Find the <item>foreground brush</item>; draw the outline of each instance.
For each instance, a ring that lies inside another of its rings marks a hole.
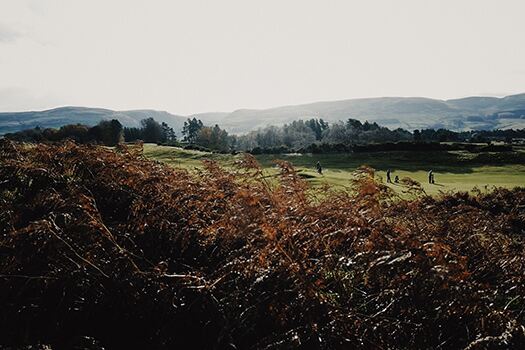
[[[425,195],[414,181],[404,180],[408,193],[400,199],[375,180],[373,170],[361,168],[347,191],[311,190],[288,163],[279,162],[280,172],[278,179],[269,178],[250,155],[239,160],[237,170],[226,170],[209,161],[197,174],[179,170],[142,158],[140,146],[118,146],[116,150],[70,143],[30,146],[0,140],[0,348],[65,349],[179,348],[204,349],[525,349],[525,189],[498,189],[488,194],[447,194],[435,199]]]

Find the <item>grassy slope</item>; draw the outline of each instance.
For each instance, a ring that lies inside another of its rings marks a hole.
[[[386,179],[386,169],[391,168],[393,172],[392,178],[397,175],[401,178],[406,176],[421,182],[426,192],[434,195],[440,191],[459,190],[468,191],[476,186],[482,190],[486,187],[498,186],[511,188],[525,185],[525,164],[498,164],[486,165],[476,162],[474,155],[460,152],[437,152],[433,153],[423,152],[382,152],[376,153],[350,154],[285,155],[262,155],[257,157],[260,162],[267,170],[269,174],[273,173],[273,160],[280,159],[290,161],[312,185],[319,185],[325,183],[337,186],[348,186],[351,174],[357,167],[366,164],[378,170],[378,175]],[[215,159],[225,166],[231,166],[235,160],[234,156],[184,150],[177,148],[146,144],[143,152],[147,157],[164,162],[176,167],[191,169],[198,168],[204,159]],[[427,173],[429,169],[434,169],[436,184],[432,185],[427,183]],[[324,175],[318,175],[315,171],[315,164],[319,160],[324,168]],[[397,190],[401,190],[402,186],[394,184],[390,186]]]

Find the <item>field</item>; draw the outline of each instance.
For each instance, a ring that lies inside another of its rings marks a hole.
[[[396,175],[400,178],[409,177],[421,183],[424,190],[429,194],[436,194],[442,191],[470,191],[475,187],[483,191],[498,187],[512,188],[518,186],[525,186],[525,164],[512,159],[506,164],[504,159],[498,159],[497,155],[488,159],[487,163],[483,164],[483,160],[476,159],[476,155],[465,152],[379,152],[350,154],[261,155],[255,156],[269,176],[277,173],[274,162],[278,159],[289,161],[299,172],[300,176],[307,180],[313,186],[329,184],[339,188],[350,185],[350,181],[353,177],[353,172],[362,165],[367,165],[377,170],[377,176],[386,183],[386,171],[389,167],[392,171],[392,181]],[[178,148],[146,144],[144,148],[144,154],[149,158],[161,161],[173,166],[188,169],[201,168],[203,159],[212,159],[227,167],[231,167],[240,156],[236,156],[195,151],[185,150]],[[435,175],[435,184],[428,184],[428,172],[431,168]],[[315,167],[316,161],[320,161],[324,169],[322,175],[317,174]],[[389,184],[388,186],[399,192],[406,188],[400,184]]]

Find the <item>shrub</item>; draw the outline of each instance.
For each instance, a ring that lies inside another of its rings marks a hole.
[[[410,200],[399,199],[375,178],[373,169],[361,168],[348,192],[325,188],[312,191],[288,162],[278,162],[280,173],[274,182],[268,180],[253,157],[247,154],[234,170],[221,169],[216,163],[205,161],[203,171],[192,173],[143,159],[140,146],[119,145],[115,151],[92,145],[64,144],[27,146],[0,140],[0,314],[1,344],[8,346],[47,344],[53,348],[166,348],[267,349],[271,348],[370,349],[450,349],[523,348],[525,344],[525,274],[525,189],[498,189],[489,194],[447,194],[434,198],[421,194]]]

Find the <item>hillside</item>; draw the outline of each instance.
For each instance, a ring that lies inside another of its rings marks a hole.
[[[242,133],[269,125],[281,125],[298,119],[315,118],[322,118],[330,122],[334,122],[350,118],[373,121],[393,129],[400,127],[409,130],[427,128],[446,128],[454,130],[467,130],[525,128],[525,93],[502,98],[490,97],[469,97],[460,99],[442,100],[418,97],[395,97],[352,99],[338,101],[322,102],[265,109],[241,109],[228,113],[222,112],[200,113],[189,116],[174,115],[163,111],[147,110],[116,111],[107,109],[80,107],[64,107],[43,111],[8,113],[0,113],[0,135],[38,126],[43,127],[58,127],[65,124],[79,123],[93,125],[104,119],[118,119],[124,126],[138,126],[140,119],[152,117],[161,122],[166,122],[179,133],[187,117],[196,117],[211,125],[216,123],[234,133]]]
[[[236,132],[241,132],[268,125],[277,125],[300,119],[315,117],[324,119],[330,122],[352,118],[373,121],[390,128],[396,128],[400,127],[411,130],[425,128],[446,128],[457,130],[508,128],[525,128],[525,93],[502,98],[488,97],[472,97],[450,100],[443,100],[415,97],[394,97],[355,99],[327,102],[321,102],[259,110],[242,109],[223,115],[219,119],[217,114],[213,115],[215,121],[230,130]],[[207,121],[208,114],[197,115]]]
[[[147,110],[116,111],[108,109],[99,108],[77,107],[62,107],[43,111],[16,112],[8,113],[0,113],[0,135],[7,133],[35,127],[50,128],[56,128],[68,124],[76,124],[95,125],[100,121],[106,119],[117,119],[125,126],[139,126],[141,119],[151,117],[160,122],[165,122],[178,131],[182,128],[185,118],[181,116],[171,114],[165,111]]]

